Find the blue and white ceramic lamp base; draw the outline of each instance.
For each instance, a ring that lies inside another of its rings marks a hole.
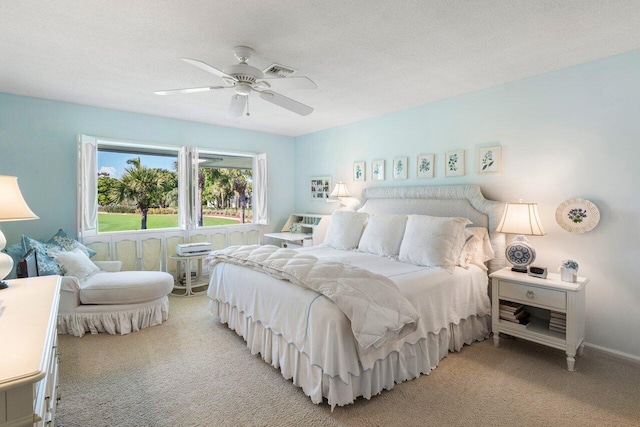
[[[510,244],[506,246],[505,254],[507,259],[513,266],[512,271],[516,272],[527,273],[527,267],[532,264],[536,257],[536,251],[530,244],[527,238],[523,235],[517,235]]]

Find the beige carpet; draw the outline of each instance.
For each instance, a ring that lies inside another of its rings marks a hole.
[[[201,296],[188,298],[171,297],[170,319],[164,324],[124,336],[88,335],[80,339],[69,335],[60,336],[61,361],[60,378],[62,397],[59,407],[58,423],[62,426],[348,426],[620,426],[640,425],[640,366],[622,361],[588,350],[577,360],[575,373],[567,372],[562,352],[519,340],[502,340],[501,348],[494,348],[490,340],[475,344],[445,358],[431,375],[401,384],[369,400],[359,398],[354,405],[338,408],[332,413],[327,405],[315,405],[296,387],[276,370],[249,352],[241,338],[213,318],[207,310],[207,297]]]

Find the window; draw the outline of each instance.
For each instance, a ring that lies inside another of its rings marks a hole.
[[[198,156],[198,180],[197,184],[198,190],[197,197],[199,209],[197,216],[198,226],[226,225],[242,223],[251,223],[253,218],[252,202],[253,188],[253,157],[247,156],[231,155],[199,151]]]
[[[175,228],[179,226],[178,215],[178,150],[144,149],[137,147],[123,147],[100,143],[97,152],[98,232],[125,231],[165,228]]]
[[[79,134],[78,193],[78,236],[89,236],[101,232],[175,228],[186,230],[202,227],[250,223],[267,224],[267,154],[241,154],[199,150],[194,147],[167,147],[100,139]]]

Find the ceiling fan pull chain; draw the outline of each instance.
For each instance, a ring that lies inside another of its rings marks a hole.
[[[249,107],[249,96],[247,96],[246,109],[246,116],[250,116]]]

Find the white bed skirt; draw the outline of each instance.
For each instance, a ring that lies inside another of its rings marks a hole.
[[[81,305],[73,313],[62,313],[58,314],[57,330],[58,334],[72,334],[81,338],[87,332],[94,334],[101,332],[124,335],[145,328],[161,324],[168,319],[169,307],[168,296],[163,297],[146,303],[123,305]]]
[[[286,341],[282,335],[274,333],[260,322],[247,317],[234,306],[215,300],[210,300],[209,308],[213,315],[245,339],[252,354],[260,354],[264,360],[280,370],[284,377],[292,380],[294,385],[301,387],[314,403],[319,404],[325,397],[332,408],[353,403],[357,397],[362,396],[368,399],[384,390],[390,390],[397,383],[416,378],[422,374],[429,374],[450,351],[458,351],[466,344],[483,340],[489,336],[490,316],[478,317],[474,316],[461,320],[459,324],[451,324],[437,334],[430,333],[426,339],[422,339],[413,345],[405,344],[401,352],[392,352],[385,359],[377,360],[371,370],[362,370],[360,374],[349,374],[348,381],[324,374],[320,366],[310,365],[308,356]]]

